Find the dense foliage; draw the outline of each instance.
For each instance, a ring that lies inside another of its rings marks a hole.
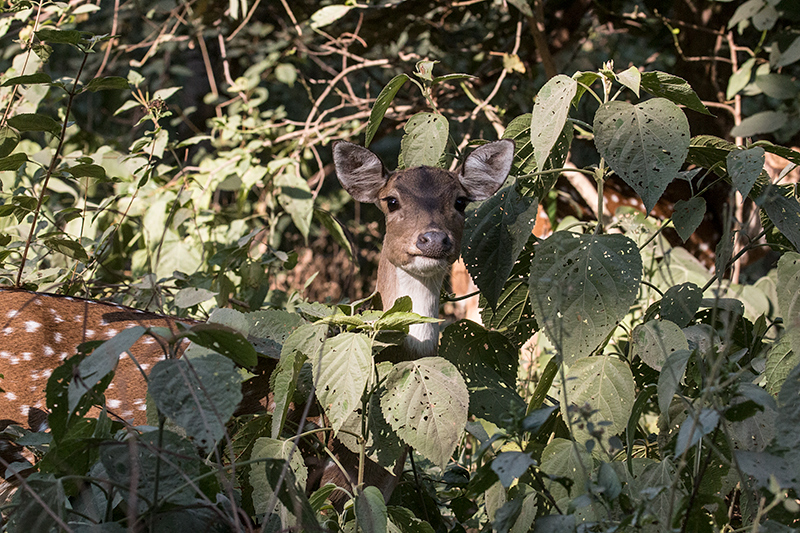
[[[114,299],[141,307],[205,317],[236,330],[185,332],[195,342],[182,359],[160,362],[149,375],[155,426],[134,431],[107,417],[82,417],[98,395],[76,394],[69,384],[76,359],[56,370],[49,383],[50,433],[34,433],[12,425],[3,436],[27,447],[40,460],[3,509],[8,531],[236,531],[261,530],[522,531],[792,531],[800,518],[800,202],[790,174],[800,155],[789,148],[798,136],[799,9],[792,0],[729,2],[614,2],[611,9],[575,2],[488,1],[450,5],[414,0],[318,6],[317,2],[70,4],[4,2],[0,145],[0,278],[6,284]],[[403,299],[386,313],[362,309],[379,231],[369,208],[355,208],[331,177],[328,144],[336,137],[359,141],[401,166],[455,164],[472,145],[498,136],[516,140],[515,166],[501,192],[469,210],[462,256],[480,291],[483,325],[461,320],[443,329],[439,356],[398,363],[374,363],[381,350],[419,319]],[[361,460],[391,468],[407,443],[414,449],[405,477],[387,505],[375,487],[311,488],[304,454],[327,453],[316,436],[333,434]],[[280,358],[270,380],[271,411],[232,418],[245,368]],[[606,215],[604,189],[616,180],[633,189],[648,213],[658,214],[666,191],[684,191],[664,218],[623,207]],[[564,174],[587,176],[598,192],[582,220],[563,216]],[[711,266],[674,244],[698,238],[704,219],[722,220]],[[315,391],[326,425],[306,432],[289,414]],[[103,369],[130,339],[123,334],[84,360]],[[544,239],[531,234],[541,204],[556,230]],[[354,260],[363,267],[348,283],[330,281]],[[340,513],[326,499],[342,489],[352,501]],[[777,177],[763,170],[772,155],[787,161]],[[746,264],[752,252],[767,249],[764,259]]]

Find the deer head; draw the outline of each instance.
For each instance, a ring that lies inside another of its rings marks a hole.
[[[465,210],[469,202],[483,200],[494,194],[504,182],[510,169],[514,153],[514,143],[510,140],[502,140],[483,145],[473,151],[456,171],[424,166],[388,173],[381,160],[369,150],[349,142],[339,141],[332,148],[338,180],[356,201],[376,203],[386,216],[386,229],[378,270],[377,290],[381,295],[384,309],[388,309],[401,296],[411,296],[414,312],[427,317],[439,317],[439,295],[444,277],[450,266],[459,257],[465,218]],[[436,324],[413,325],[403,347],[403,354],[392,358],[414,358],[434,354],[438,344],[438,328]]]

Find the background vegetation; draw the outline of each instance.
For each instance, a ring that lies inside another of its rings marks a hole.
[[[6,284],[116,300],[142,308],[202,317],[218,306],[257,314],[227,316],[249,339],[275,342],[282,359],[271,389],[279,407],[274,413],[237,419],[207,434],[188,421],[178,430],[129,435],[107,420],[54,424],[49,437],[9,434],[45,459],[8,506],[8,530],[278,530],[282,527],[417,531],[501,530],[790,531],[798,520],[798,270],[800,208],[792,175],[798,131],[799,6],[792,0],[644,2],[403,1],[350,4],[232,0],[221,2],[4,2],[0,148],[0,277]],[[444,330],[440,358],[391,367],[373,364],[387,330],[403,329],[413,318],[402,305],[386,315],[357,313],[357,305],[332,305],[369,295],[380,236],[377,209],[352,203],[332,175],[329,144],[338,137],[370,145],[390,167],[420,162],[454,165],[471,142],[512,136],[519,146],[513,176],[500,196],[475,208],[468,221],[464,256],[481,293],[484,326],[459,321]],[[348,381],[345,399],[323,400],[330,425],[380,463],[391,464],[397,447],[379,438],[395,433],[416,449],[417,472],[399,487],[388,508],[374,490],[353,488],[354,506],[340,514],[324,502],[332,490],[323,486],[306,499],[303,461],[283,461],[296,442],[284,409],[305,383],[334,386],[326,368],[347,363],[364,377]],[[387,427],[380,412],[409,403],[398,383],[404,371],[436,382],[428,397],[454,425],[445,439]],[[139,462],[92,446],[80,471],[74,465],[75,444],[89,434],[95,439],[141,439]],[[434,150],[415,150],[412,140],[435,135],[409,120],[421,112],[439,115],[446,133]],[[201,380],[238,373],[198,347],[193,360]],[[539,204],[558,231],[545,240],[529,236]],[[162,412],[178,420],[157,391],[174,390],[166,369],[151,393]],[[619,205],[613,196],[640,198],[654,218]],[[220,417],[232,400],[222,392],[212,400]],[[366,423],[351,417],[360,402]],[[576,193],[587,182],[598,195]],[[235,348],[228,354],[250,366]],[[135,486],[139,504],[128,505]]]

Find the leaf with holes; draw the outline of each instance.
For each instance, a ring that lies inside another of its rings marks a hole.
[[[535,101],[531,119],[531,141],[533,148],[533,156],[537,164],[537,170],[542,171],[549,156],[567,122],[568,114],[571,102],[576,94],[578,85],[576,81],[561,74],[550,79],[539,92]]]
[[[534,156],[530,133],[531,121],[532,114],[528,113],[515,118],[511,121],[503,134],[502,138],[515,140],[515,150],[514,161],[510,175],[515,176],[531,175],[537,171],[537,164]],[[550,155],[545,162],[544,170],[563,167],[570,149],[575,129],[570,121],[566,121],[562,131],[551,150]],[[558,178],[559,174],[554,172],[541,174],[525,178],[524,182],[525,186],[522,192],[524,196],[532,196],[538,198],[544,198],[554,185]]]
[[[368,147],[377,131],[379,126],[399,89],[410,79],[406,74],[399,74],[392,79],[380,92],[371,110],[365,132],[365,147]]]
[[[704,408],[698,413],[691,413],[681,425],[677,437],[675,449],[675,455],[679,456],[699,442],[703,436],[707,435],[715,429],[719,421],[719,413],[712,409]]]
[[[635,400],[635,385],[632,373],[628,364],[612,356],[597,356],[579,360],[569,368],[566,378],[565,390],[566,402],[562,402],[562,415],[567,419],[569,405],[582,406],[587,403],[595,412],[588,418],[597,427],[599,422],[611,423],[604,428],[604,439],[621,432],[626,428]],[[577,442],[582,443],[591,438],[586,430],[575,427],[573,436]]]
[[[329,339],[324,344],[322,354],[320,358],[310,357],[315,384],[317,397],[329,418],[335,434],[353,411],[361,406],[361,398],[372,377],[373,364],[371,340],[366,335],[350,332],[345,332]]]
[[[523,475],[531,465],[537,464],[528,453],[511,451],[506,451],[497,455],[491,464],[492,469],[497,475],[500,481],[504,487],[509,488],[513,482]]]
[[[682,328],[687,326],[699,308],[702,298],[702,292],[698,286],[693,283],[688,282],[681,284],[672,286],[665,292],[660,304],[660,308],[659,313],[662,319],[674,322],[678,327]]]
[[[694,91],[686,80],[674,75],[659,71],[642,73],[641,82],[641,88],[645,91],[657,97],[662,97],[671,101],[676,104],[684,106],[692,110],[708,115],[713,116]]]
[[[783,192],[791,192],[791,188],[782,188],[775,186],[769,186],[763,196],[761,205],[771,221],[784,237],[789,240],[796,250],[800,250],[800,204],[795,196],[784,196]]]
[[[764,377],[766,380],[766,391],[773,395],[777,395],[791,370],[800,363],[800,350],[796,352],[792,349],[789,335],[784,335],[771,348],[767,356]]]
[[[607,103],[600,107],[595,116],[594,123],[595,144],[600,154],[617,174],[640,195],[648,214],[669,184],[676,176],[687,156],[690,139],[688,120],[682,110],[670,101],[663,98],[655,98],[638,105],[614,101]]]
[[[760,174],[763,171],[765,159],[765,150],[760,147],[753,147],[746,150],[736,150],[729,153],[726,158],[727,170],[730,177],[735,188],[740,192],[743,197],[747,197]]]
[[[518,351],[501,333],[487,330],[479,325],[467,320],[462,320],[446,328],[443,332],[439,354],[454,364],[464,378],[470,394],[470,414],[500,425],[507,416],[511,406],[524,407],[524,402],[516,390],[516,382],[518,363]]]
[[[531,264],[529,283],[531,303],[537,320],[568,364],[593,352],[627,313],[637,296],[642,270],[642,261],[636,244],[628,237],[614,234],[598,235],[581,235],[562,231],[555,233],[539,245]]]
[[[687,201],[679,200],[675,203],[674,212],[672,218],[675,229],[682,241],[686,242],[697,229],[705,216],[706,208],[706,203],[704,198],[698,196]]]
[[[461,374],[451,363],[440,357],[427,357],[421,359],[399,363],[390,372],[385,383],[386,393],[381,399],[381,408],[387,421],[402,439],[419,453],[436,464],[443,467],[451,457],[466,425],[469,400],[469,394]]]
[[[186,358],[165,360],[155,364],[149,376],[148,392],[153,398],[160,412],[182,427],[197,446],[206,452],[210,451],[224,434],[226,425],[242,398],[240,377],[232,361],[228,357],[213,353],[202,357],[190,359]]]
[[[547,474],[544,481],[545,487],[557,501],[570,496],[574,497],[586,492],[588,479],[587,474],[591,472],[593,464],[591,454],[586,451],[585,447],[573,441],[562,438],[556,438],[549,442],[542,452],[541,461],[541,471]],[[571,492],[557,481],[556,478],[565,478],[572,481]],[[554,528],[548,531],[565,531],[565,529]]]
[[[462,255],[467,269],[491,307],[495,308],[506,281],[521,251],[529,239],[535,222],[538,207],[535,198],[520,196],[515,189],[517,184],[513,183],[485,201],[467,217],[462,247]]]
[[[796,354],[800,354],[800,254],[794,253],[785,253],[778,262],[778,276],[777,293],[779,306],[784,322],[786,333],[789,337],[792,349]]]
[[[660,371],[668,356],[672,353],[679,350],[688,350],[688,341],[679,327],[674,323],[668,320],[651,320],[635,327],[631,335],[632,345],[632,356],[638,356],[645,364],[654,369]]]
[[[437,166],[444,153],[449,133],[449,125],[447,119],[440,114],[428,113],[417,113],[409,119],[404,128],[405,133],[401,141],[401,153],[399,159],[399,163],[402,168],[411,168],[419,166]]]
[[[115,370],[121,355],[129,351],[135,342],[139,340],[145,333],[145,328],[141,326],[136,326],[124,330],[102,344],[97,348],[79,364],[76,372],[69,384],[68,391],[68,406],[70,413],[74,410],[83,396],[96,384],[107,375]]]

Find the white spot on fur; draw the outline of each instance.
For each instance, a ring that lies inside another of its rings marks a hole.
[[[44,355],[47,356],[51,356],[55,354],[55,350],[51,347],[49,346],[45,346],[43,350]]]
[[[5,398],[10,401],[14,401],[18,398],[17,397],[13,392],[6,392],[4,395]]]
[[[9,310],[6,316],[9,318],[14,318],[16,315],[17,317],[18,312],[17,310]]]
[[[14,328],[10,327],[5,327],[3,330],[4,335],[8,336],[14,333]]]
[[[104,334],[106,338],[111,338],[115,336],[118,332],[117,330],[112,328],[105,331]]]
[[[34,321],[26,321],[24,324],[26,332],[31,333],[35,332],[41,327],[41,323]]]
[[[86,337],[90,338],[95,336],[95,331],[90,329],[87,329],[85,333]]]
[[[63,339],[63,334],[59,332],[55,332],[53,336],[55,343],[61,343]]]
[[[25,361],[31,361],[33,357],[33,354],[30,352],[23,352],[22,355],[22,359]]]
[[[110,408],[115,409],[119,409],[121,406],[122,401],[115,399],[109,399],[108,401],[107,399],[107,404]]]
[[[4,359],[8,359],[12,356],[10,352],[6,351],[0,351],[0,358]]]

